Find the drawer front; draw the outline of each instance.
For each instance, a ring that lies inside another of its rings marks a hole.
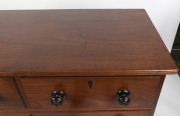
[[[105,110],[103,109],[109,110],[130,109],[141,109],[139,108],[147,109],[151,109],[154,105],[157,98],[159,83],[160,85],[160,77],[103,77],[54,77],[40,78],[36,77],[32,78],[20,78],[21,83],[28,100],[31,108],[38,109],[45,109],[68,110]],[[130,100],[129,104],[125,106],[120,104],[118,100],[121,98],[117,96],[117,90],[129,90],[130,94],[131,95],[127,96]],[[53,91],[63,91],[65,94],[62,105],[58,106],[52,105],[52,100],[54,97],[52,94]]]
[[[0,112],[0,116],[32,116],[34,115],[29,115],[29,113],[24,113],[10,112]]]
[[[51,112],[47,113],[49,112],[45,113],[32,113],[33,116],[150,116],[150,112],[148,111],[115,111],[107,112],[109,111],[106,111],[102,112],[78,112],[80,113],[74,112],[70,112],[56,113],[58,112],[54,113]]]
[[[14,82],[12,78],[8,77],[1,77],[0,80],[0,110],[4,110],[8,108],[9,110],[9,108],[12,109],[23,108],[24,106],[19,94],[17,90]]]

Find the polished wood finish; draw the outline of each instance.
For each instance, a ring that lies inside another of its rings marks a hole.
[[[54,75],[59,76],[109,76],[132,75],[162,75],[176,73],[177,69],[164,44],[145,11],[146,10],[129,10],[124,9],[120,10],[50,10],[28,11],[0,11],[0,75],[7,76],[12,75],[23,75],[30,76],[41,75],[50,76]]]
[[[21,83],[20,82],[19,78],[15,76],[14,75],[14,80],[16,84],[17,88],[20,93],[22,99],[25,107],[27,108],[31,107],[30,106],[29,100],[28,100],[24,90],[23,91],[23,87]]]
[[[34,115],[29,115],[29,113],[18,113],[17,111],[11,112],[6,112],[8,111],[4,112],[0,112],[0,115],[3,116],[32,116]]]
[[[153,100],[154,104],[153,102],[154,106],[153,108],[152,108],[150,116],[152,115],[153,116],[157,103],[159,98],[162,87],[164,82],[165,76],[161,76],[160,78],[160,82],[156,92],[156,97],[154,101]]]
[[[160,37],[147,14],[145,10],[141,9],[137,10],[118,9],[110,10],[100,9],[102,10],[43,10],[21,11],[0,11],[0,88],[0,115],[5,116],[60,116],[148,116],[153,116],[154,112],[164,80],[166,74],[173,74],[178,72],[178,69],[173,61]],[[52,92],[55,90],[62,90],[67,94],[61,107],[57,107],[51,104]],[[130,91],[130,104],[126,106],[119,105],[116,92],[122,89],[126,89]],[[93,83],[92,87],[87,86],[90,79]]]
[[[86,110],[102,110],[135,109],[149,109],[153,108],[154,104],[153,100],[156,100],[156,94],[161,78],[150,76],[151,77],[146,77],[118,77],[114,78],[110,77],[106,78],[92,77],[85,77],[87,78],[79,77],[75,77],[77,78],[72,77],[66,78],[68,77],[60,77],[62,78],[57,77],[49,78],[50,77],[42,78],[35,77],[33,78],[21,78],[20,80],[24,89],[26,95],[29,100],[30,104],[30,108],[37,109],[45,109],[43,110],[52,109],[62,111]],[[59,107],[54,106],[51,104],[52,92],[55,90],[59,90],[64,91],[66,95],[64,101],[63,105]],[[123,90],[125,89],[129,90],[131,94],[130,97],[131,101],[129,105],[125,106],[121,106],[118,102],[118,98],[116,94],[118,90]],[[93,83],[92,88],[89,88],[88,83],[90,79]]]
[[[149,116],[149,111],[144,111],[140,112],[136,111],[115,111],[111,112],[103,111],[104,112],[100,111],[102,112],[65,112],[57,113],[57,112],[52,114],[52,113],[49,112],[48,114],[48,112],[44,113],[31,113],[35,115],[32,116]]]
[[[24,108],[23,101],[22,101],[18,92],[16,88],[16,86],[13,80],[13,78],[9,77],[1,77],[0,80],[0,110],[5,110],[9,109],[7,110],[15,109]]]

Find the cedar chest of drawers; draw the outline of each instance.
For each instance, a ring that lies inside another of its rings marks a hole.
[[[51,10],[5,11],[0,11],[0,115],[5,116],[95,116],[153,116],[164,80],[166,74],[174,74],[178,72],[177,68],[167,50],[164,44],[144,9],[132,10],[122,9],[104,10]]]

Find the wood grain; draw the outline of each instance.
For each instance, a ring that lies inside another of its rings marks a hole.
[[[12,112],[10,113],[10,112],[0,112],[0,114],[1,116],[31,116],[31,115],[29,115],[29,113],[17,113],[17,112]],[[34,116],[32,115],[32,116]],[[35,116],[36,116],[36,115]]]
[[[150,114],[152,114],[150,116],[152,115],[153,116],[158,102],[161,91],[165,78],[165,76],[161,76],[160,78],[160,82],[157,90],[156,91],[156,98],[153,102],[152,104],[154,104],[154,107],[152,109]]]
[[[0,100],[0,115],[5,116],[60,116],[58,115],[67,116],[152,116],[164,81],[165,75],[177,73],[178,69],[171,57],[159,35],[152,23],[145,10],[140,9],[134,10],[121,9],[111,10],[100,9],[102,10],[54,10],[4,11],[0,11]],[[52,90],[63,90],[66,94],[63,105],[57,108],[51,104]],[[116,94],[117,90],[128,89],[131,93],[130,97],[131,101],[128,106],[123,106],[119,105]],[[92,89],[88,87],[88,80],[93,81]]]
[[[0,80],[0,112],[4,110],[19,109],[24,109],[24,105],[22,100],[21,99],[16,87],[14,82],[12,78],[10,77],[1,77]]]
[[[20,78],[20,81],[23,87],[28,100],[30,104],[30,108],[38,110],[44,110],[46,111],[50,109],[60,111],[74,111],[97,110],[125,110],[152,109],[155,105],[155,101],[157,101],[156,94],[160,83],[161,77],[156,77],[150,76],[148,77],[118,77],[114,78],[110,77],[108,78],[90,77],[82,78],[84,77],[75,78],[59,77],[47,78],[49,77],[44,78],[40,77],[30,78]],[[60,90],[65,91],[66,95],[63,105],[59,107],[56,107],[51,104],[51,100],[52,96],[51,93],[55,90]],[[131,101],[128,106],[123,106],[119,105],[118,101],[118,97],[116,95],[116,91],[124,89],[128,89],[131,93],[130,97]],[[90,79],[93,83],[92,88],[89,88],[88,83]]]
[[[50,10],[28,11],[0,11],[0,76],[7,76],[14,75],[18,76],[25,75],[23,76],[43,75],[48,76],[52,75],[61,76],[109,76],[132,75],[162,75],[174,73],[177,73],[177,68],[169,54],[157,31],[156,31],[145,10],[132,10],[120,9],[118,10]]]
[[[22,100],[26,108],[29,108],[30,106],[29,100],[28,100],[23,88],[22,84],[20,82],[19,77],[14,76],[14,80],[18,90],[20,94]]]
[[[149,116],[149,111],[140,111],[142,112],[136,111],[117,111],[109,112],[105,111],[103,112],[59,112],[53,113],[49,112],[43,113],[45,112],[37,113],[32,113],[33,115],[31,116]]]

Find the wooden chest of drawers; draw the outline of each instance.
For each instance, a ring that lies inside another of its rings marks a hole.
[[[0,115],[7,116],[15,115],[16,116],[106,116],[153,116],[153,115],[164,80],[166,74],[176,74],[178,70],[161,39],[144,9],[136,10],[116,9],[118,10],[50,10],[28,11],[0,11],[0,88]]]

